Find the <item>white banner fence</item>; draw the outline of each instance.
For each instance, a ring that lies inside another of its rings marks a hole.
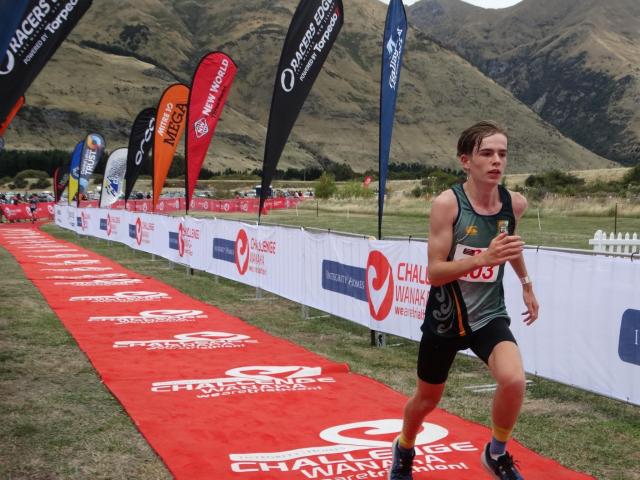
[[[288,227],[256,225],[220,219],[198,219],[190,217],[171,217],[126,211],[91,208],[85,209],[56,205],[56,224],[81,234],[119,242],[180,264],[262,289],[304,305],[324,311],[378,331],[418,341],[429,291],[426,242],[413,240],[379,240]],[[541,308],[539,320],[529,327],[520,322],[523,305],[520,283],[510,268],[505,269],[505,295],[514,333],[521,348],[526,371],[546,378],[635,404],[640,406],[640,260],[539,249],[526,249],[525,257]]]

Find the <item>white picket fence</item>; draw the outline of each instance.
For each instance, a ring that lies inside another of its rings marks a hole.
[[[593,239],[589,239],[589,244],[593,246],[593,251],[601,252],[630,254],[635,253],[640,253],[640,240],[637,233],[630,234],[628,232],[623,235],[620,231],[617,235],[613,233],[608,234],[601,230],[595,232]]]

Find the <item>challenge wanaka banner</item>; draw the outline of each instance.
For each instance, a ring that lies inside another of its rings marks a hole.
[[[107,161],[104,174],[99,204],[99,208],[106,208],[110,206],[118,200],[119,196],[123,190],[124,179],[127,166],[127,162],[128,148],[118,148],[112,152]]]
[[[193,192],[209,146],[237,71],[237,67],[231,58],[222,52],[211,52],[203,57],[195,70],[189,95],[188,108],[187,135],[185,144],[186,160],[186,209],[188,210]]]
[[[0,0],[0,52],[4,53],[7,49],[12,36],[16,30],[27,6],[28,6],[29,0]]]
[[[78,182],[78,203],[82,197],[86,197],[88,190],[90,177],[103,156],[104,151],[106,147],[105,140],[100,134],[92,133],[87,136],[84,143],[81,156],[80,170]]]
[[[379,181],[378,204],[378,238],[382,238],[382,222],[385,192],[388,164],[396,104],[407,28],[406,14],[402,0],[391,0],[388,7],[384,32],[381,71],[379,145]]]
[[[18,112],[25,104],[25,97],[21,96],[16,103],[12,108],[6,118],[0,124],[0,136],[4,134],[11,122]]]
[[[187,115],[187,109],[189,93],[189,87],[183,84],[173,84],[167,88],[161,97],[157,108],[156,127],[154,138],[153,157],[153,195],[152,204],[154,212],[177,148],[183,133]]]
[[[31,0],[23,14],[4,54],[0,61],[0,119],[5,119],[18,100],[26,91],[48,61],[91,5],[92,0]]]
[[[294,14],[285,40],[277,71],[270,113],[265,147],[259,211],[261,212],[278,162],[297,117],[314,83],[343,24],[343,8],[341,0],[301,0]]]
[[[71,205],[75,198],[78,191],[78,182],[80,171],[81,156],[84,144],[84,140],[79,142],[76,146],[73,151],[69,168],[68,197],[68,203]]]
[[[151,107],[143,110],[139,113],[134,122],[130,133],[127,164],[125,176],[125,202],[127,201],[132,191],[143,164],[147,162],[153,143],[155,125],[156,109]]]

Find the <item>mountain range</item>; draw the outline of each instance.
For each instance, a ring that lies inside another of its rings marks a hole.
[[[104,134],[109,151],[126,144],[131,123],[141,109],[156,104],[163,90],[174,81],[188,83],[201,55],[218,49],[230,55],[238,66],[238,73],[204,165],[211,170],[261,168],[273,84],[280,53],[297,0],[94,0],[91,8],[27,92],[27,103],[5,135],[8,149],[72,149],[76,142],[92,130]],[[510,172],[538,172],[549,168],[570,169],[604,168],[617,165],[568,139],[505,88],[483,74],[475,66],[413,26],[408,32],[390,161],[458,168],[454,145],[461,130],[485,117],[504,123],[510,131]],[[377,167],[380,58],[386,6],[377,0],[344,0],[345,24],[302,110],[280,162],[279,168],[348,163],[356,172]]]
[[[640,2],[635,0],[524,0],[509,8],[494,10],[479,8],[459,0],[421,0],[408,9],[411,23],[445,46],[455,51],[512,93],[565,135],[600,155],[626,165],[636,165],[640,160]]]

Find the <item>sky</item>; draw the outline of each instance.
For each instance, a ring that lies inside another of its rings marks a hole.
[[[492,9],[500,8],[504,8],[520,3],[521,0],[461,0],[467,3],[471,4],[485,8],[494,8]],[[414,3],[419,0],[404,0],[404,4],[408,6]],[[387,0],[380,0],[386,3],[390,2]]]

